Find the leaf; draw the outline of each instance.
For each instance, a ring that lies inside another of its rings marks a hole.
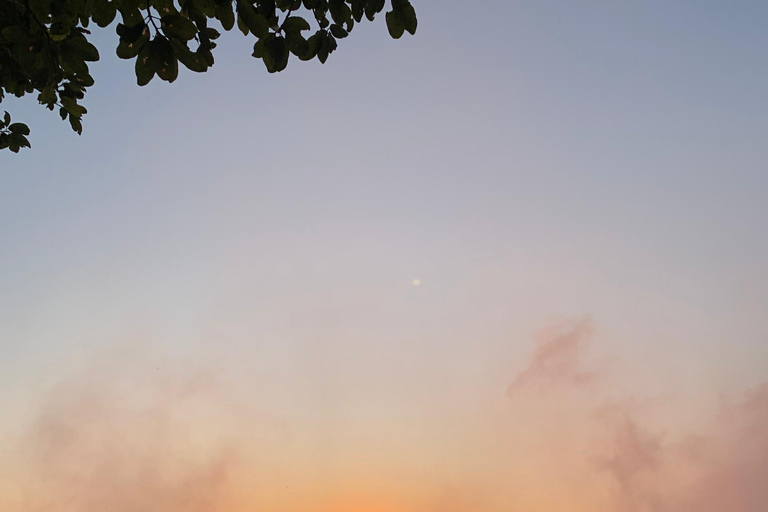
[[[336,24],[332,24],[330,27],[330,32],[337,38],[341,39],[346,37],[349,35],[347,31],[343,28],[340,26]]]
[[[396,11],[391,11],[386,13],[386,21],[389,33],[393,39],[399,39],[403,34],[405,30],[405,27],[402,21],[398,15]]]
[[[162,17],[178,13],[173,0],[151,0],[152,5],[158,12],[162,19]]]
[[[254,44],[253,49],[252,56],[255,58],[262,59],[264,56],[265,48],[264,43],[265,39],[260,39],[262,40],[259,40]]]
[[[173,52],[173,49],[168,39],[163,36],[156,36],[149,44],[149,59],[154,70],[161,79],[172,83],[178,77],[178,62]]]
[[[81,53],[73,45],[67,44],[62,44],[60,54],[60,63],[63,70],[70,73],[81,74],[88,74],[88,67]]]
[[[51,24],[49,31],[51,35],[51,39],[57,42],[62,41],[67,38],[69,34],[71,29],[70,25],[60,21],[56,21]]]
[[[368,0],[365,9],[365,14],[369,21],[373,21],[376,15],[384,9],[385,4],[385,0]]]
[[[31,146],[28,140],[24,134],[16,133],[12,133],[11,136],[11,140],[13,140],[18,146],[22,148],[27,147],[31,147]]]
[[[356,22],[360,22],[364,14],[365,7],[367,3],[367,0],[350,0],[351,9],[353,18]]]
[[[6,110],[4,113],[4,120],[3,124],[4,126],[8,126],[9,125],[11,121],[11,117],[9,113]]]
[[[300,58],[308,53],[309,47],[307,40],[298,32],[294,33],[290,32],[286,34],[286,39],[290,52]]]
[[[177,14],[172,14],[161,18],[161,22],[163,27],[164,32],[167,36],[178,39],[182,41],[187,41],[193,39],[197,33],[197,26],[189,19]]]
[[[415,10],[409,0],[393,0],[393,6],[398,5],[397,12],[406,31],[413,35],[414,35],[417,29],[417,19]]]
[[[238,14],[243,20],[249,31],[259,38],[266,37],[269,33],[269,24],[266,18],[261,13],[257,12],[253,6],[245,0],[237,0],[237,6]]]
[[[84,88],[92,86],[95,83],[93,78],[90,74],[86,73],[84,74],[78,74],[75,78],[76,83]]]
[[[202,61],[209,67],[214,66],[214,59],[213,55],[211,51],[200,48],[199,47],[196,53]]]
[[[128,6],[126,0],[123,0],[123,2],[118,9],[120,11],[124,26],[133,27],[140,24],[143,25],[144,23],[142,14],[138,7],[138,3],[136,6]]]
[[[18,133],[22,135],[29,135],[30,131],[27,125],[22,123],[14,123],[8,126],[8,130],[13,133]]]
[[[209,27],[202,30],[203,34],[209,39],[212,40],[218,39],[220,37],[220,33],[215,29]],[[216,45],[212,45],[213,48]]]
[[[92,19],[98,26],[103,28],[109,25],[114,19],[116,15],[116,9],[115,2],[111,2],[108,0],[94,0]]]
[[[243,34],[247,36],[249,32],[249,30],[242,17],[242,16],[238,15],[237,18],[237,24],[238,28]]]
[[[87,40],[83,35],[79,37],[71,37],[62,43],[62,47],[66,46],[74,52],[84,61],[94,62],[99,60],[99,54],[97,48]]]
[[[143,34],[140,38],[133,42],[128,42],[124,40],[121,40],[116,50],[117,56],[123,59],[130,59],[136,57],[149,40],[149,34]]]
[[[284,70],[287,66],[289,57],[289,53],[286,41],[283,37],[272,34],[264,40],[264,50],[262,58],[267,68],[268,72],[273,73]]]
[[[215,8],[215,16],[221,23],[224,30],[228,31],[232,29],[234,25],[235,21],[234,11],[233,10],[231,1],[228,1],[222,4],[217,4]]]
[[[312,59],[318,55],[318,51],[322,45],[322,41],[323,37],[321,32],[318,31],[317,33],[310,37],[307,41],[308,42],[306,54],[297,56],[303,61],[307,61]]]
[[[69,122],[71,126],[72,129],[80,135],[82,134],[82,125],[81,120],[79,117],[71,116],[69,118]]]
[[[54,89],[52,86],[50,87],[43,88],[38,97],[38,101],[42,104],[53,104],[56,100],[56,94]]]
[[[308,22],[303,18],[298,16],[291,16],[284,21],[282,25],[283,30],[287,33],[293,33],[300,32],[306,30],[310,30],[310,26]]]
[[[150,44],[145,44],[137,56],[135,67],[135,72],[137,79],[138,86],[143,86],[149,83],[155,74],[155,70],[149,58],[149,52]]]
[[[76,100],[72,98],[68,97],[62,97],[61,103],[66,111],[71,115],[69,116],[80,117],[88,112],[82,105],[77,104]]]
[[[329,11],[334,22],[339,25],[343,24],[353,15],[350,9],[347,5],[344,0],[328,0]]]
[[[300,58],[307,54],[309,46],[306,39],[302,36],[301,32],[310,29],[309,23],[304,19],[300,17],[288,17],[283,24],[283,28],[290,52],[299,57]]]
[[[331,48],[328,33],[324,31],[318,33],[322,35],[320,35],[320,45],[317,52],[317,56],[321,63],[325,63],[331,51]]]
[[[417,20],[415,11],[409,0],[392,0],[392,10],[386,14],[386,19],[389,31],[391,36],[396,39],[400,38],[406,30],[411,34],[415,34],[417,27]]]
[[[171,40],[171,43],[175,57],[186,67],[192,71],[197,72],[205,72],[208,67],[197,54],[191,51],[185,43],[175,40]]]
[[[132,26],[128,26],[124,24],[120,23],[116,26],[116,31],[120,38],[130,43],[135,41],[139,39],[145,31],[146,25],[143,20],[141,22],[136,24]]]
[[[51,0],[29,0],[28,4],[30,9],[37,19],[41,20],[45,20],[51,11]]]

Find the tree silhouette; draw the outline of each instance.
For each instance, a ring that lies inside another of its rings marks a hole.
[[[285,69],[292,54],[303,62],[317,58],[322,64],[337,47],[337,40],[347,37],[356,23],[366,19],[371,21],[385,9],[385,0],[0,0],[0,103],[7,93],[19,97],[36,92],[38,101],[50,110],[57,108],[62,120],[68,120],[73,130],[82,134],[82,117],[87,111],[80,101],[94,81],[89,72],[88,62],[99,61],[99,51],[89,40],[89,24],[106,27],[116,22],[116,33],[120,37],[116,52],[119,58],[133,60],[138,86],[146,85],[155,77],[168,82],[176,81],[180,64],[195,72],[206,72],[214,63],[213,51],[220,33],[211,23],[228,32],[236,26],[245,36],[253,35],[255,39],[252,56],[263,61],[270,74]],[[416,13],[408,0],[390,0],[391,8],[385,16],[390,35],[397,40],[406,32],[414,34],[417,27]],[[15,152],[30,146],[27,136],[30,132],[26,124],[13,121],[6,111],[0,119],[0,148]]]

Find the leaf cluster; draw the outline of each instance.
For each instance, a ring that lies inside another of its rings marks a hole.
[[[0,149],[8,149],[17,154],[22,147],[31,147],[29,142],[26,137],[30,132],[29,128],[24,123],[13,123],[10,114],[6,111],[0,121]]]
[[[94,82],[88,63],[100,60],[99,50],[89,41],[91,24],[104,28],[113,25],[119,38],[116,53],[121,59],[132,60],[138,85],[146,85],[156,77],[169,83],[177,80],[180,65],[194,72],[206,72],[214,63],[213,51],[221,32],[237,29],[245,35],[255,37],[252,56],[262,61],[270,74],[284,70],[292,56],[302,61],[317,59],[323,64],[337,48],[337,41],[347,37],[356,24],[364,20],[372,21],[385,9],[386,0],[0,0],[0,103],[7,94],[19,97],[36,93],[38,102],[51,110],[58,109],[59,114],[78,134],[82,133],[82,117],[88,112],[81,102]],[[391,9],[385,15],[389,34],[397,40],[406,32],[414,34],[417,27],[416,13],[408,0],[391,0]],[[11,122],[7,114],[0,125],[0,148],[17,152],[21,147],[29,147],[27,125]]]

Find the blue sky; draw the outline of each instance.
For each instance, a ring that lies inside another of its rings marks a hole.
[[[320,246],[333,255],[332,243],[353,244],[359,239],[388,246],[387,263],[405,274],[439,271],[466,273],[514,251],[535,258],[545,255],[597,269],[602,273],[717,311],[734,286],[752,286],[760,300],[766,299],[765,138],[766,131],[764,6],[754,2],[647,2],[631,5],[602,2],[478,2],[470,12],[422,1],[419,37],[390,41],[382,23],[362,24],[325,66],[293,62],[286,72],[272,77],[248,53],[250,43],[236,34],[227,34],[219,45],[216,65],[208,74],[183,73],[175,84],[134,85],[131,65],[112,55],[113,34],[99,33],[103,60],[93,67],[98,85],[88,95],[85,135],[78,137],[32,100],[6,102],[16,118],[29,120],[35,150],[1,157],[2,303],[13,310],[26,295],[31,307],[57,279],[65,289],[82,280],[119,279],[118,267],[148,278],[156,272],[170,282],[203,288],[217,255],[250,244],[267,246],[264,258],[300,258]],[[4,337],[13,350],[20,342]]]

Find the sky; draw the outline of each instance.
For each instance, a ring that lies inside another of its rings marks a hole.
[[[32,99],[6,99],[1,108],[31,125],[32,150],[0,153],[0,509],[12,512],[295,512],[759,512],[768,498],[763,482],[768,474],[768,188],[768,67],[768,4],[749,0],[610,2],[603,0],[479,1],[468,4],[413,0],[420,22],[416,36],[390,40],[383,20],[359,25],[325,64],[291,61],[286,71],[272,76],[250,55],[252,42],[235,32],[221,37],[214,67],[203,75],[182,71],[177,82],[136,86],[132,64],[114,57],[115,34],[95,32],[101,51],[81,137]]]

